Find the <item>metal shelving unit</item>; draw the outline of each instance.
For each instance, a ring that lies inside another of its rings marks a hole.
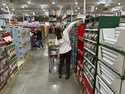
[[[95,94],[124,94],[125,84],[125,52],[125,44],[124,40],[125,32],[125,23],[121,25],[120,26],[121,22],[119,25],[119,27],[115,26],[116,27],[105,27],[100,29],[99,41],[98,58],[97,68],[96,85]],[[107,17],[106,18],[107,20]]]
[[[91,29],[87,27],[87,24],[92,23],[90,22],[86,24],[85,35],[83,39],[84,43],[84,53],[83,58],[84,56],[84,60],[83,62],[84,66],[83,71],[84,69],[83,73],[84,72],[83,74],[86,80],[85,80],[87,84],[86,86],[84,83],[85,90],[90,90],[84,94],[94,94],[95,88],[96,78],[95,80],[96,76],[97,61],[98,49],[98,42],[99,36],[98,38],[99,32],[99,30],[97,28],[93,29],[95,28],[91,28]]]
[[[7,84],[8,80],[15,71],[17,67],[16,63],[17,61],[15,60],[17,60],[16,56],[16,52],[14,43],[11,41],[10,42],[4,41],[4,44],[1,44],[0,47],[0,90]],[[11,33],[5,32],[0,33],[2,34],[0,38],[2,39],[7,37],[11,35],[9,34]]]

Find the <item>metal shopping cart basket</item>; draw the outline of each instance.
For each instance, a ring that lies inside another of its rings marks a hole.
[[[59,56],[59,46],[55,45],[54,43],[50,42],[48,46],[48,50],[49,64],[49,72],[52,73],[53,71],[57,71],[58,67],[56,66],[58,66]]]

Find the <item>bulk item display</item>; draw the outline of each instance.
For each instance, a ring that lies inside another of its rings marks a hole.
[[[28,52],[29,52],[31,48],[30,35],[30,29],[29,28],[19,27],[12,27],[11,30],[15,45],[16,45],[16,55],[18,59],[23,59]]]
[[[100,42],[98,56],[98,64],[97,73],[98,75],[96,77],[96,87],[95,94],[124,94],[125,82],[125,67],[124,63],[125,55],[125,44],[124,40],[125,32],[125,23],[119,23],[119,25],[116,25],[115,28],[111,27],[112,28],[107,27],[103,28],[100,29]],[[106,16],[105,19],[107,19]]]
[[[97,24],[98,26],[98,21],[95,22],[95,18],[89,18],[91,19],[86,19],[86,24],[85,35],[83,39],[84,41],[84,51],[85,49],[84,54],[84,58],[83,65],[84,63],[83,74],[84,75],[83,78],[84,76],[83,81],[83,86],[85,90],[84,93],[87,94],[93,94],[96,81],[95,77],[96,75],[97,58],[98,52],[97,54],[98,50],[98,45],[97,47],[98,41],[99,31],[97,27],[98,27]]]
[[[76,65],[75,73],[76,71],[76,76],[79,82],[80,82],[80,86],[81,86],[85,94],[93,94],[94,90],[95,82],[96,82],[95,77],[96,73],[97,57],[98,45],[97,47],[98,41],[98,33],[99,35],[98,29],[94,27],[95,28],[90,28],[86,26],[91,23],[86,24],[86,25],[81,23],[80,21],[77,21],[76,24],[73,25],[71,31],[69,33],[70,38],[71,42],[72,50],[71,56],[72,54],[72,63],[73,63],[75,67]],[[95,24],[97,24],[96,22]],[[92,25],[91,27],[93,27]]]
[[[120,24],[119,22],[120,17],[112,16],[101,16],[103,17],[87,18],[86,21],[86,28],[80,28],[77,24],[76,29],[77,27],[76,32],[73,31],[74,29],[70,33],[70,40],[72,40],[70,44],[76,43],[71,46],[77,47],[76,66],[76,74],[81,87],[83,88],[83,92],[86,94],[124,94],[125,82],[125,67],[124,63],[125,55],[125,47],[124,43],[125,29],[125,23],[121,22]],[[106,25],[101,21],[108,21],[106,20],[110,18],[111,21],[112,19],[112,23],[115,20],[115,26],[113,23]],[[77,43],[73,42],[73,37],[76,34],[77,39],[76,42]],[[71,54],[75,54],[75,51],[74,49],[73,51],[74,53]],[[117,17],[116,18],[116,19],[113,18]],[[72,34],[72,38],[71,36]]]
[[[16,55],[15,46],[12,42],[12,38],[10,32],[0,32],[0,89],[2,89],[6,84],[8,80],[11,76],[17,69],[17,65],[16,64],[17,60]]]

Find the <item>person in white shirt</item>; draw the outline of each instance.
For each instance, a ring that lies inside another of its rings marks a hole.
[[[70,57],[71,51],[71,46],[69,36],[69,32],[71,29],[73,24],[74,24],[76,23],[71,23],[71,25],[70,23],[66,29],[64,29],[64,32],[59,25],[57,26],[56,27],[56,32],[55,32],[57,36],[57,41],[56,42],[59,46],[60,61],[59,66],[59,78],[63,77],[62,76],[62,70],[64,65],[64,61],[66,61],[66,78],[64,79],[69,79],[70,77],[70,59],[71,55]]]

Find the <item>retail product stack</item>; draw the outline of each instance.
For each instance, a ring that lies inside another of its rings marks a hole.
[[[85,25],[86,23],[86,25],[85,29],[81,29],[78,25],[77,28],[77,77],[80,79],[78,79],[81,84],[85,94],[124,94],[125,90],[124,91],[125,85],[125,43],[124,39],[125,33],[125,22],[120,22],[120,17],[114,16],[102,16],[98,17],[94,17],[96,18],[91,17],[86,18]]]
[[[17,63],[16,65],[17,60],[16,55],[15,45],[13,44],[11,34],[8,32],[0,32],[0,89],[2,89],[6,84],[8,80],[11,76],[17,69]]]
[[[25,57],[25,56],[31,48],[30,35],[30,29],[21,27],[12,27],[11,30],[15,45],[16,45],[16,54],[18,59],[21,59]]]
[[[86,20],[86,24],[85,35],[83,39],[84,41],[84,56],[83,54],[84,59],[83,63],[84,67],[82,72],[83,76],[83,80],[82,82],[84,90],[84,93],[87,94],[93,94],[96,80],[95,81],[96,71],[97,59],[98,45],[97,47],[98,41],[98,36],[99,32],[97,26],[98,28],[97,24],[98,26],[98,22],[95,22],[95,18],[87,18]]]
[[[96,81],[96,85],[95,94],[124,94],[125,92],[125,73],[125,43],[124,39],[125,33],[125,23],[120,23],[119,25],[119,17],[104,17],[100,18],[101,23],[103,23],[103,25],[100,25],[100,36],[98,56],[98,63]],[[109,23],[115,23],[113,24],[109,24],[107,25],[108,22],[106,21],[109,19],[112,21]]]

